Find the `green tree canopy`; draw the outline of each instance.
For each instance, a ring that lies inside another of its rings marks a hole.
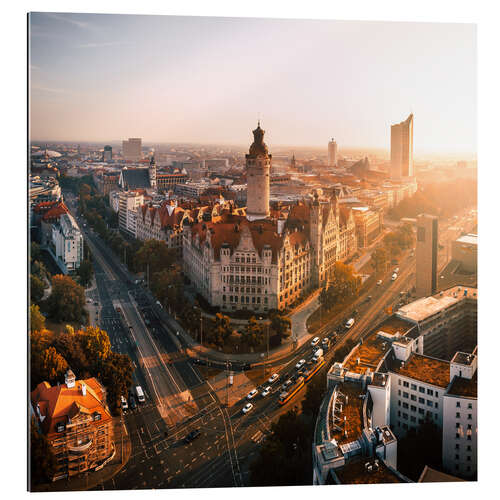
[[[57,321],[80,321],[85,314],[85,302],[84,289],[68,276],[60,275],[55,275],[52,279],[52,292],[46,301],[47,311],[50,317]]]
[[[45,289],[44,283],[38,276],[31,274],[30,277],[30,299],[32,303],[39,303],[43,297],[44,293],[44,287]]]
[[[164,241],[154,240],[147,240],[136,254],[135,257],[136,263],[139,269],[145,271],[149,263],[149,271],[151,277],[156,273],[162,271],[171,267],[177,259],[177,254],[174,249],[170,249]]]
[[[80,266],[78,270],[78,274],[80,279],[80,283],[84,286],[87,286],[90,282],[92,277],[93,271],[93,269],[92,264],[90,260],[82,260],[80,264]]]
[[[39,305],[34,304],[30,304],[30,332],[37,331],[42,331],[45,327],[45,318],[40,311]]]

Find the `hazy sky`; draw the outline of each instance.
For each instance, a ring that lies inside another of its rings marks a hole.
[[[31,15],[30,33],[31,119],[32,140],[109,141],[141,136],[145,142],[188,142],[249,144],[259,113],[268,145],[323,146],[333,136],[341,147],[390,148],[390,124],[399,122],[414,112],[414,152],[476,152],[476,29],[474,25],[455,24],[398,23],[150,16],[35,13]]]

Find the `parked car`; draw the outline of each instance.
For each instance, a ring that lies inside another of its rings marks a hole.
[[[248,413],[253,407],[253,404],[249,403],[248,403],[243,407],[242,412],[244,414]]]
[[[196,429],[188,433],[184,439],[184,443],[188,444],[201,435],[201,431],[198,429]]]
[[[379,286],[382,285],[382,280],[378,280],[376,284]]]
[[[314,347],[320,342],[320,338],[318,337],[314,337],[311,342],[311,346]]]
[[[303,366],[306,362],[306,360],[305,359],[301,359],[295,366],[296,369],[298,370],[303,367]]]
[[[288,381],[287,379],[281,387],[281,390],[284,391],[293,383],[291,379],[288,379]]]
[[[279,377],[280,376],[276,373],[275,373],[268,379],[268,383],[271,384],[273,384]]]
[[[263,398],[264,397],[265,397],[270,394],[271,390],[271,386],[265,386],[261,394]]]
[[[249,400],[252,399],[258,394],[258,390],[257,389],[253,389],[247,396],[248,401]]]
[[[399,276],[395,273],[394,272],[391,278],[392,281],[395,281],[397,278]]]
[[[330,344],[330,340],[328,338],[324,338],[322,341],[322,347],[325,351],[326,350],[328,349]]]
[[[123,396],[121,396],[121,406],[123,410],[127,410],[128,408],[128,404],[127,399]]]
[[[399,273],[399,267],[397,267],[394,269],[394,273],[397,273],[395,274]]]

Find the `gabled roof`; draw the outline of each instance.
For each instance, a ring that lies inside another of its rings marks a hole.
[[[42,215],[42,220],[47,221],[52,221],[59,218],[63,215],[65,214],[69,214],[69,211],[64,202],[60,201],[54,206],[45,212],[43,216]]]
[[[36,415],[38,415],[37,406],[39,407],[41,416],[44,417],[41,426],[44,432],[49,436],[56,432],[56,425],[61,422],[68,423],[68,419],[73,419],[78,413],[92,414],[98,412],[101,416],[100,423],[111,419],[111,415],[105,405],[103,388],[95,378],[76,381],[74,387],[68,388],[66,384],[51,387],[48,382],[43,382],[39,384],[31,394],[32,405]],[[86,384],[86,393],[84,396],[81,389],[82,384]]]
[[[131,189],[142,188],[151,188],[149,177],[149,168],[124,168],[122,171],[123,187]]]

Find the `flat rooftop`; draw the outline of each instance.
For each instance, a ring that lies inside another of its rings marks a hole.
[[[461,377],[455,377],[447,393],[450,395],[462,397],[477,398],[477,370],[472,379],[468,379]]]
[[[342,431],[333,426],[332,419],[329,419],[330,433],[331,438],[336,440],[339,446],[346,443],[357,440],[361,435],[363,427],[363,407],[364,399],[360,397],[364,392],[361,385],[350,382],[345,382],[337,385],[337,389],[349,399],[346,405],[344,399],[337,397],[337,407],[340,403],[342,407],[342,412],[335,412],[335,416],[340,419],[336,422],[342,430]]]
[[[449,307],[466,298],[473,299],[477,299],[477,288],[466,287],[462,286],[456,286],[432,296],[422,298],[400,308],[396,313],[399,317],[408,319],[416,322],[420,322],[433,315]]]
[[[470,354],[465,352],[457,352],[453,357],[451,361],[452,363],[456,363],[464,365],[470,365],[474,362],[475,355]]]
[[[456,242],[461,243],[477,246],[477,242],[478,238],[476,234],[467,234],[456,239]]]
[[[377,337],[377,332],[372,332],[369,336],[364,338],[362,344],[357,347],[343,364],[344,368],[348,371],[360,374],[364,374],[368,368],[373,372],[376,371],[378,365],[390,348],[390,344],[382,339]]]
[[[373,329],[367,336],[363,338],[363,343],[344,361],[343,365],[346,370],[360,374],[364,374],[368,368],[373,372],[376,370],[380,362],[384,357],[390,348],[390,342],[386,339],[377,336],[381,332],[393,335],[398,333],[403,336],[415,328],[415,325],[396,316],[391,316],[385,320],[382,324]]]
[[[450,379],[450,364],[449,362],[414,353],[413,352],[405,363],[395,359],[391,364],[391,371],[398,374],[426,383],[436,386],[444,388],[448,386]]]
[[[368,484],[399,483],[403,482],[398,476],[393,473],[385,466],[381,460],[378,460],[378,468],[374,467],[374,459],[361,458],[355,461],[351,461],[341,469],[335,470],[335,472],[339,480],[343,484]],[[368,463],[372,465],[372,471],[368,471],[364,464]]]

